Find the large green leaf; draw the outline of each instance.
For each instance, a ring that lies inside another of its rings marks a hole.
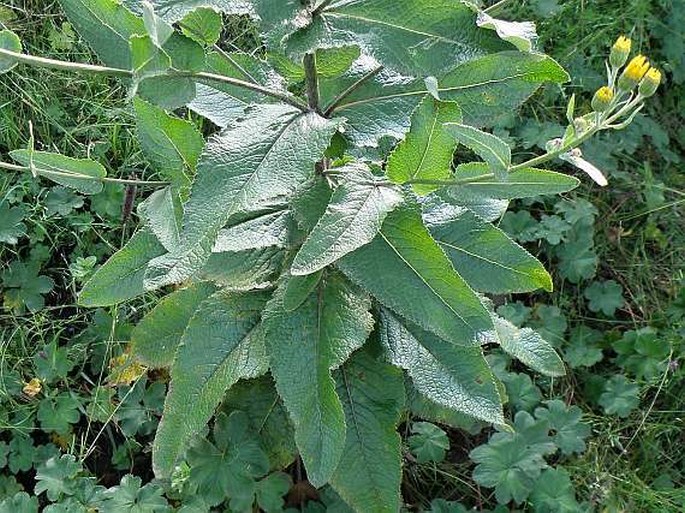
[[[488,126],[493,124],[499,116],[509,113],[519,106],[545,82],[561,83],[568,80],[568,75],[553,59],[542,55],[513,52],[500,52],[471,60],[458,66],[443,77],[439,77],[437,91],[443,101],[456,101],[462,109],[465,124],[476,126]],[[367,80],[351,94],[345,96],[333,111],[347,119],[348,134],[357,144],[374,147],[384,134],[401,139],[409,127],[410,115],[428,91],[423,78],[408,82],[400,79],[389,72],[382,71],[373,78]],[[321,89],[324,103],[330,102],[346,84],[350,84],[368,74],[373,66],[354,66],[346,79],[330,90]]]
[[[550,376],[556,377],[565,375],[565,368],[561,359],[552,346],[542,338],[540,334],[530,328],[519,328],[496,315],[494,320],[498,335],[498,340],[503,350],[538,372]]]
[[[259,376],[268,370],[268,362],[260,317],[268,296],[263,292],[235,293],[220,290],[202,302],[186,328],[171,369],[171,383],[164,407],[164,415],[157,431],[153,448],[153,465],[156,476],[167,477],[172,472],[175,462],[185,449],[190,439],[204,427],[229,387],[240,379]]]
[[[325,212],[304,243],[294,260],[291,269],[293,275],[311,274],[331,264],[352,251],[372,241],[379,231],[385,218],[402,200],[402,195],[398,189],[381,184],[365,165],[349,165],[335,170],[343,175],[343,183],[337,187]]]
[[[258,249],[251,249],[235,252],[212,253],[203,267],[194,275],[195,279],[212,281],[221,286],[233,290],[249,290],[272,286],[277,279],[284,265],[286,253],[277,247],[272,246]]]
[[[363,345],[372,328],[373,318],[369,312],[370,300],[338,274],[329,274],[321,280],[311,295],[296,310],[288,311],[283,306],[284,284],[276,292],[265,313],[264,320],[267,342],[271,356],[271,368],[278,389],[295,427],[295,439],[307,471],[308,479],[316,486],[321,486],[328,481],[339,463],[345,444],[345,420],[342,406],[330,371],[341,365],[352,352]]]
[[[413,179],[431,179],[436,180],[450,178],[452,159],[455,146],[454,138],[444,130],[444,123],[460,121],[462,117],[460,108],[453,102],[441,102],[427,95],[412,115],[410,131],[404,141],[400,142],[389,158],[386,167],[386,174],[391,181],[401,184]],[[413,189],[419,193],[425,193],[434,190],[436,186],[426,185],[414,185]]]
[[[181,243],[176,250],[153,261],[146,275],[146,285],[149,289],[180,282],[189,277],[201,267],[210,255],[219,230],[234,213],[258,210],[260,205],[276,198],[288,197],[314,174],[314,165],[321,157],[339,123],[325,119],[313,112],[303,113],[292,107],[281,105],[260,105],[254,107],[241,119],[208,142],[200,160],[196,179],[192,187],[191,197],[185,205]]]
[[[163,254],[165,250],[150,229],[145,228],[136,232],[122,249],[117,252],[101,267],[94,274],[84,286],[79,295],[78,301],[81,306],[89,307],[113,305],[133,298],[145,292],[143,282],[146,268],[152,259]]]
[[[539,261],[492,224],[484,221],[465,207],[459,215],[445,223],[430,225],[430,232],[447,255],[457,271],[476,291],[503,294],[514,292],[526,292],[541,288],[551,292],[553,286],[551,277]]]
[[[523,168],[507,174],[505,182],[492,176],[492,172],[486,164],[480,163],[459,164],[453,177],[457,180],[474,180],[469,183],[465,183],[447,188],[447,194],[457,199],[475,195],[488,198],[511,199],[533,197],[548,194],[557,194],[569,191],[577,187],[580,183],[578,179],[564,174],[535,168]]]
[[[378,236],[369,244],[347,255],[337,263],[340,269],[354,281],[367,290],[382,303],[403,316],[452,343],[465,346],[482,344],[494,330],[489,314],[474,292],[454,269],[448,259],[423,224],[418,210],[410,206],[403,206],[388,215]]]
[[[152,105],[138,98],[134,98],[138,136],[141,146],[151,164],[177,187],[181,189],[189,186],[205,141],[201,134],[192,123],[170,115],[160,108]]]
[[[501,400],[491,371],[480,349],[456,346],[438,338],[416,326],[404,324],[390,312],[384,309],[381,313],[381,340],[393,364],[406,370],[418,391],[432,401],[442,406],[491,423],[504,424]]]
[[[268,103],[275,100],[248,89],[219,82],[200,81],[197,85],[196,97],[188,104],[189,108],[221,127],[225,127],[243,115],[246,108],[253,103]],[[283,79],[263,61],[249,54],[241,53],[214,52],[207,55],[207,71],[279,90],[286,93],[281,84]]]
[[[57,183],[74,189],[84,194],[97,194],[103,190],[103,183],[101,179],[106,176],[106,169],[99,163],[89,159],[76,159],[61,154],[38,151],[31,151],[22,149],[9,152],[12,158],[23,165],[31,168],[36,175],[45,177]],[[80,179],[79,174],[86,177]]]
[[[289,37],[286,43],[291,53],[299,54],[315,46],[336,46],[353,43],[360,44],[364,53],[371,56],[382,65],[408,76],[441,76],[452,66],[493,51],[510,48],[489,31],[479,29],[476,24],[476,16],[472,9],[463,3],[446,0],[340,0],[327,3],[318,12],[309,25]]]
[[[251,14],[253,11],[247,0],[148,0],[151,4],[158,15],[170,23],[176,22],[180,20],[187,14],[201,7],[208,7],[218,11],[230,14]],[[123,3],[136,12],[142,11],[143,0],[123,0]]]
[[[399,511],[401,505],[400,494],[401,470],[400,438],[396,430],[405,402],[402,374],[395,368],[371,356],[367,349],[357,353],[335,373],[338,393],[344,407],[347,429],[345,447],[341,461],[331,479],[331,485],[354,510],[360,513],[371,511],[393,513]]]
[[[132,69],[132,62],[129,41],[132,35],[143,35],[147,33],[142,18],[137,17],[130,11],[114,0],[59,0],[63,10],[71,23],[78,32],[89,44],[98,56],[107,65],[125,69]]]
[[[133,354],[143,363],[152,368],[171,367],[175,354],[190,320],[202,302],[215,292],[216,288],[212,284],[200,282],[175,291],[164,298],[138,323],[131,334],[131,346]]]

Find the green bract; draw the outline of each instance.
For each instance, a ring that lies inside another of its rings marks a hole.
[[[142,224],[125,246],[98,269],[80,293],[81,306],[108,306],[154,291],[169,293],[141,320],[132,335],[132,353],[145,365],[170,369],[171,381],[152,454],[156,476],[167,479],[185,458],[203,462],[207,487],[236,485],[213,474],[238,470],[215,468],[224,448],[247,444],[241,456],[255,466],[244,500],[269,503],[269,486],[253,484],[269,469],[258,442],[280,467],[288,466],[299,452],[311,484],[330,485],[357,512],[395,512],[400,509],[401,455],[397,425],[408,408],[430,421],[460,414],[502,426],[506,424],[499,384],[484,355],[492,343],[545,375],[563,376],[564,366],[550,345],[530,328],[519,329],[495,315],[485,295],[552,289],[552,279],[540,262],[494,225],[512,199],[567,192],[579,184],[575,178],[538,168],[542,160],[514,165],[510,146],[488,129],[501,116],[517,108],[544,83],[564,83],[569,76],[554,60],[533,51],[530,37],[480,13],[474,2],[451,0],[151,0],[59,0],[70,21],[97,54],[103,67],[64,63],[53,67],[113,74],[128,82],[142,152],[164,181],[137,209]],[[29,149],[10,153],[27,170],[87,194],[97,193],[108,178],[99,163]],[[266,50],[258,56],[219,49],[221,14],[250,16],[261,32]],[[221,439],[205,453],[188,447],[222,403],[231,416],[219,415],[216,430],[240,431],[247,422],[258,424],[261,440]],[[13,34],[0,31],[0,72],[30,60]],[[208,119],[216,129],[206,141],[193,124],[170,111],[182,106]],[[522,479],[541,470],[539,454],[522,454]],[[500,478],[488,466],[491,455],[480,454],[485,484],[500,484]],[[458,147],[476,160],[454,162]],[[275,476],[272,484],[278,491],[289,483]],[[518,500],[518,489],[505,491]]]

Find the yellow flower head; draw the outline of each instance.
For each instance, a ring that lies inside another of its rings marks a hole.
[[[630,53],[632,43],[630,39],[624,36],[620,36],[616,41],[612,47],[610,55],[610,61],[611,65],[615,68],[619,68],[625,64]]]
[[[614,92],[609,86],[604,86],[597,90],[593,98],[592,103],[593,110],[597,112],[602,112],[606,111],[609,107],[614,97]]]
[[[626,91],[630,90],[637,85],[650,68],[650,64],[646,57],[642,55],[638,55],[630,61],[624,70],[619,80],[619,88]]]
[[[661,82],[662,77],[661,73],[657,68],[651,67],[644,76],[641,82],[638,90],[640,94],[644,97],[649,97],[654,95],[659,86]]]

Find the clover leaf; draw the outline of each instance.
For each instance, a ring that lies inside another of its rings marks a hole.
[[[606,414],[615,414],[621,417],[627,417],[639,404],[639,389],[638,385],[629,381],[624,375],[614,375],[605,383],[603,392],[599,398],[599,403],[603,408]]]
[[[39,495],[45,491],[49,500],[54,501],[58,501],[65,495],[70,495],[72,492],[73,481],[82,468],[73,455],[66,454],[59,457],[55,456],[49,459],[37,468],[36,477],[35,494]]]
[[[544,401],[545,407],[536,408],[535,413],[536,418],[547,421],[549,427],[552,431],[552,439],[554,443],[561,451],[565,455],[584,452],[586,447],[584,441],[590,434],[590,427],[586,424],[582,422],[582,412],[578,406],[567,406],[563,401],[557,400]]]
[[[623,297],[623,290],[622,286],[613,280],[599,282],[593,282],[590,286],[585,289],[584,296],[589,302],[588,306],[591,311],[596,312],[603,312],[606,316],[610,317],[614,316],[615,312],[624,305],[625,301]]]
[[[444,430],[429,422],[414,422],[411,427],[411,431],[413,434],[409,437],[408,441],[411,452],[416,458],[419,463],[435,462],[439,462],[444,460],[446,453],[450,446],[449,440]]]
[[[40,310],[45,306],[43,295],[49,293],[54,287],[53,279],[39,274],[39,263],[35,261],[27,263],[15,261],[0,276],[2,280],[2,285],[5,289],[4,294],[4,300],[5,306],[9,307],[17,314],[23,314],[26,308],[33,312]]]
[[[13,245],[17,244],[19,239],[25,235],[26,231],[26,225],[22,222],[25,217],[25,210],[21,207],[15,207],[11,208],[4,202],[0,204],[0,243],[5,243]]]
[[[625,333],[620,340],[616,341],[612,346],[617,355],[614,360],[616,364],[639,379],[652,379],[663,373],[668,363],[668,359],[671,349],[669,342],[653,327],[646,327],[638,330],[632,330]]]

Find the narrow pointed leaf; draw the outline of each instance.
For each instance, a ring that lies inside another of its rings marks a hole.
[[[484,221],[464,207],[460,215],[447,223],[430,226],[431,233],[461,276],[477,291],[498,294],[504,294],[514,292],[528,292],[540,288],[551,291],[553,286],[551,277],[539,261],[492,224]]]
[[[495,331],[489,314],[474,292],[454,269],[450,262],[423,224],[419,212],[412,207],[404,206],[397,209],[387,217],[379,235],[369,244],[346,256],[338,262],[339,268],[355,282],[367,290],[386,306],[451,343],[465,346],[482,344]]]
[[[166,187],[151,194],[144,202],[140,203],[137,210],[139,215],[153,232],[165,249],[169,251],[176,247],[179,243],[180,221],[182,214],[182,207],[178,196],[171,187]]]
[[[454,175],[456,180],[477,179],[477,181],[462,184],[447,188],[449,194],[457,198],[464,194],[475,194],[485,197],[503,199],[511,199],[533,197],[540,195],[555,194],[569,191],[577,187],[580,183],[578,179],[564,174],[535,168],[524,168],[507,174],[506,181],[501,181],[491,176],[492,171],[483,163],[469,163],[458,166]]]
[[[511,151],[508,145],[498,137],[470,126],[456,123],[445,123],[445,130],[453,136],[457,141],[472,150],[486,162],[498,178],[502,179],[507,176],[505,174],[511,164]]]
[[[399,190],[380,184],[366,167],[358,166],[347,166],[339,169],[346,179],[334,192],[326,211],[312,231],[296,256],[291,269],[292,275],[301,275],[310,274],[326,267],[352,251],[372,241],[380,229],[384,219],[403,199]]]
[[[303,113],[292,107],[281,105],[261,105],[253,108],[244,118],[209,141],[200,160],[196,179],[192,186],[191,197],[184,206],[184,219],[180,245],[176,250],[153,261],[146,276],[146,286],[151,289],[183,281],[199,269],[210,255],[219,230],[234,213],[257,210],[260,205],[274,199],[291,196],[297,188],[313,175],[315,162],[320,159],[338,125],[336,121],[327,120],[315,113]]]
[[[164,249],[150,229],[144,228],[135,233],[124,247],[113,255],[85,284],[79,295],[78,302],[83,307],[108,306],[123,302],[145,293],[143,282],[146,269],[152,259],[164,253]]]
[[[335,373],[338,393],[344,407],[347,429],[345,447],[341,461],[331,480],[331,485],[354,510],[361,513],[368,511],[394,513],[400,510],[401,502],[400,496],[401,468],[400,438],[396,430],[405,402],[402,373],[391,366],[372,357],[366,349],[357,353]]]
[[[152,368],[171,367],[175,354],[190,320],[202,302],[215,292],[216,288],[212,284],[200,282],[178,290],[163,298],[136,326],[131,334],[131,345],[132,353],[144,364]]]
[[[260,319],[267,297],[264,292],[238,293],[219,291],[201,303],[186,329],[171,369],[171,383],[164,407],[164,415],[157,431],[153,447],[153,465],[156,476],[165,477],[170,475],[178,458],[182,454],[191,438],[203,428],[212,415],[229,387],[241,378],[257,377],[267,371],[268,365]]]
[[[61,154],[39,151],[30,151],[22,149],[9,152],[12,158],[21,164],[32,168],[37,175],[45,177],[59,184],[73,189],[84,194],[97,194],[103,190],[103,183],[101,179],[106,176],[106,169],[99,163],[89,159],[76,159]],[[85,176],[82,178],[78,175]]]
[[[401,184],[413,179],[429,179],[436,180],[450,178],[453,153],[456,145],[453,137],[445,129],[444,124],[450,122],[458,122],[462,119],[461,110],[455,102],[441,102],[436,100],[431,96],[426,96],[412,115],[411,128],[405,140],[398,145],[389,158],[386,169],[386,174],[391,181]],[[434,190],[436,186],[416,184],[412,188],[418,193],[426,193]]]
[[[311,295],[295,311],[288,311],[283,307],[284,286],[277,290],[265,313],[264,323],[271,357],[271,368],[278,389],[295,427],[295,439],[306,468],[309,481],[317,487],[327,483],[341,459],[345,442],[345,419],[340,399],[336,392],[331,370],[341,365],[352,352],[363,345],[372,328],[373,320],[369,312],[370,300],[339,275],[333,274],[321,280]]]
[[[459,347],[438,338],[415,326],[409,327],[385,309],[381,315],[381,340],[392,363],[406,370],[418,391],[433,402],[451,409],[491,423],[504,424],[501,401],[493,376],[480,348]]]

